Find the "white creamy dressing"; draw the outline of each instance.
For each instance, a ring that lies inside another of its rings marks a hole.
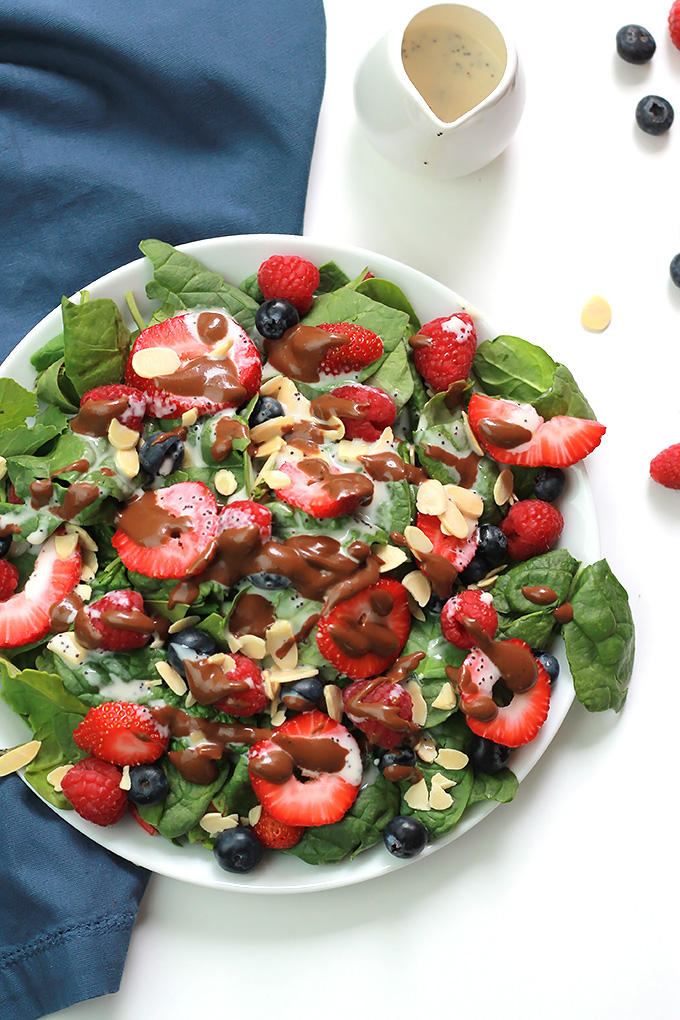
[[[507,56],[504,45],[500,48],[491,30],[486,38],[478,26],[479,34],[467,30],[453,20],[453,15],[438,14],[444,7],[427,9],[412,20],[405,31],[402,44],[402,62],[408,77],[438,119],[446,123],[454,122],[489,96],[500,82],[505,70]]]

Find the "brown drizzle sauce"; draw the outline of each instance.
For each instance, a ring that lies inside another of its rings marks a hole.
[[[149,490],[128,504],[116,517],[116,526],[143,548],[156,548],[193,530],[193,522],[190,516],[175,516],[159,504],[154,490]]]
[[[203,312],[198,315],[197,322],[197,332],[201,341],[205,343],[215,343],[224,338],[228,332],[228,320],[224,315],[218,312]]]
[[[202,355],[187,362],[172,374],[154,378],[154,384],[160,389],[177,396],[190,397],[202,397],[215,403],[238,405],[246,398],[246,391],[240,382],[235,363],[228,355],[219,359],[206,355]]]
[[[113,419],[120,418],[128,410],[129,402],[127,397],[123,396],[119,398],[95,400],[87,400],[81,407],[78,412],[70,421],[70,428],[74,433],[102,438],[107,436],[109,427]]]
[[[319,378],[319,366],[328,350],[346,345],[349,341],[347,336],[340,333],[336,334],[311,326],[298,324],[285,332],[282,338],[276,341],[264,340],[264,349],[270,364],[279,372],[292,379],[307,382],[317,382]]]
[[[477,430],[484,440],[490,444],[502,449],[511,449],[530,441],[533,433],[528,429],[517,424],[493,418],[482,418],[477,425]]]
[[[248,681],[236,679],[230,672],[225,673],[220,664],[204,658],[194,660],[187,658],[184,663],[188,686],[197,703],[205,706],[213,704],[225,696],[233,694],[239,694],[249,689]]]
[[[540,606],[545,606],[557,601],[558,597],[554,590],[547,586],[539,585],[533,586],[523,586],[521,590],[524,597],[527,601]]]
[[[574,616],[573,607],[570,602],[565,602],[553,611],[553,616],[558,624],[562,625],[572,621]]]
[[[327,421],[334,416],[343,419],[360,420],[365,417],[364,409],[368,409],[370,405],[368,401],[355,401],[351,399],[337,396],[332,392],[327,392],[313,399],[310,404],[310,412],[316,418],[322,421]]]
[[[232,452],[234,439],[244,439],[249,440],[249,431],[246,425],[238,420],[224,417],[217,420],[214,431],[214,439],[211,449],[211,455],[214,461],[221,462],[228,458]]]
[[[423,447],[424,455],[447,465],[454,467],[460,477],[458,484],[464,488],[471,488],[476,480],[478,465],[481,458],[476,453],[472,452],[464,457],[459,457],[452,453],[434,445],[428,444]]]
[[[388,618],[394,606],[394,599],[388,591],[376,590],[368,595],[366,607],[358,618],[338,608],[333,620],[329,623],[328,632],[339,649],[350,658],[359,658],[371,651],[379,656],[388,657],[396,653],[400,647],[399,639],[390,626]]]

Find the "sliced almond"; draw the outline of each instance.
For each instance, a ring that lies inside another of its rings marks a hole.
[[[327,684],[324,688],[324,697],[328,715],[332,719],[337,722],[341,722],[343,715],[343,701],[341,689],[337,685],[331,684]]]
[[[438,516],[446,511],[447,505],[447,497],[444,487],[441,482],[435,479],[428,479],[419,486],[416,501],[417,509],[422,513],[433,516]]]
[[[190,427],[195,424],[198,418],[198,412],[196,408],[191,408],[183,413],[181,417],[181,421],[182,425],[186,427]]]
[[[255,826],[259,822],[262,812],[262,804],[258,804],[251,808],[248,814],[248,822],[250,826]]]
[[[465,768],[469,761],[468,756],[463,752],[459,750],[451,748],[441,748],[436,757],[436,763],[446,769],[455,771]]]
[[[434,740],[429,733],[424,733],[414,748],[415,752],[420,759],[427,763],[431,763],[435,761],[437,754],[437,748]]]
[[[479,456],[484,456],[484,451],[476,437],[470,425],[467,413],[463,410],[462,414],[462,418],[469,443],[475,453]]]
[[[445,487],[445,493],[456,505],[463,514],[477,519],[483,513],[484,507],[484,502],[480,496],[471,489],[465,488],[461,486],[450,484]]]
[[[59,766],[49,772],[45,777],[47,782],[53,787],[56,792],[62,792],[62,782],[65,776],[71,769],[74,766],[70,763],[65,765]]]
[[[134,478],[140,471],[139,456],[136,448],[132,449],[117,450],[115,456],[116,465],[121,474],[128,478]]]
[[[421,622],[425,622],[426,617],[422,609],[411,594],[407,591],[407,599],[409,610],[413,618]]]
[[[280,693],[280,684],[274,681],[272,681],[270,677],[266,675],[268,671],[264,671],[263,673],[265,694],[269,702],[278,701]]]
[[[192,626],[200,621],[200,616],[195,615],[191,615],[175,621],[168,628],[168,634],[174,634],[180,632],[185,629]]]
[[[139,350],[133,355],[132,362],[133,371],[142,378],[149,379],[166,376],[174,373],[180,368],[181,362],[178,354],[174,349],[163,347],[150,347]]]
[[[456,697],[450,682],[445,682],[442,686],[439,693],[432,703],[432,707],[443,710],[451,710],[455,708],[456,704]]]
[[[271,655],[278,666],[283,669],[292,669],[297,666],[298,656],[298,649],[293,628],[289,620],[281,619],[274,622],[266,631],[265,642],[267,654]],[[284,654],[281,654],[281,649],[288,646]]]
[[[54,546],[56,554],[60,560],[68,560],[74,553],[78,545],[78,535],[74,533],[68,534],[59,534],[55,536]]]
[[[264,640],[258,636],[251,634],[242,635],[239,639],[240,645],[240,649],[236,649],[241,651],[250,658],[259,660],[264,658],[266,654],[266,645]]]
[[[5,457],[0,456],[0,480],[5,477],[7,470],[7,463]]]
[[[219,360],[224,358],[229,354],[234,343],[234,339],[232,336],[228,336],[214,344],[209,353],[208,357],[214,360]]]
[[[131,789],[130,765],[124,765],[122,775],[119,784],[119,788],[124,791],[127,791]]]
[[[227,497],[233,494],[239,486],[235,475],[229,469],[221,469],[216,472],[214,479],[215,488],[219,494]]]
[[[119,450],[128,450],[136,447],[140,437],[139,433],[135,430],[131,429],[120,422],[117,418],[113,418],[110,423],[107,434],[110,444]]]
[[[96,555],[91,550],[85,550],[82,557],[81,578],[82,581],[87,581],[95,578],[98,568],[98,560]]]
[[[74,593],[78,595],[82,600],[83,602],[87,602],[91,599],[92,593],[92,587],[88,584],[82,583],[78,583],[74,589]]]
[[[411,697],[413,705],[413,712],[412,719],[415,724],[420,727],[424,726],[426,722],[428,711],[428,706],[422,694],[421,687],[417,680],[412,679],[404,685],[406,691]]]
[[[96,553],[98,550],[98,545],[86,530],[80,526],[67,521],[65,528],[65,532],[68,534],[73,533],[78,536],[80,545],[83,549]]]
[[[429,793],[426,781],[424,778],[417,783],[411,786],[404,795],[404,799],[408,805],[414,810],[427,811],[431,809]]]
[[[317,668],[305,666],[299,666],[292,669],[283,669],[276,667],[262,671],[264,679],[278,684],[293,682],[297,680],[318,675],[319,670]]]
[[[401,582],[406,589],[412,596],[419,606],[423,607],[427,605],[431,596],[432,591],[430,582],[420,570],[416,569],[403,577]]]
[[[201,817],[199,821],[200,826],[208,833],[212,835],[216,835],[221,832],[238,826],[239,822],[239,818],[237,814],[231,814],[227,816],[223,816],[218,812],[208,812]]]
[[[280,489],[284,489],[288,487],[292,484],[292,480],[286,472],[274,469],[269,471],[265,474],[263,479],[269,488],[276,490]]]
[[[271,722],[272,726],[276,727],[280,726],[285,722],[286,716],[286,710],[284,705],[276,710],[271,716]]]
[[[320,423],[324,433],[324,441],[328,442],[333,441],[338,441],[342,440],[345,434],[345,426],[341,419],[333,415],[328,419]]]
[[[257,458],[267,458],[276,453],[285,445],[283,438],[279,436],[276,436],[271,439],[261,444],[256,448],[254,455]]]
[[[514,477],[512,471],[508,468],[504,468],[499,474],[494,485],[493,495],[496,505],[501,506],[508,502],[514,491]]]
[[[155,665],[156,670],[167,685],[176,695],[181,696],[187,692],[187,685],[183,677],[166,661],[158,661]]]
[[[189,708],[193,707],[193,705],[197,703],[194,695],[190,689],[187,693],[185,700],[185,708]]]
[[[440,785],[433,784],[429,796],[429,804],[432,810],[439,811],[447,810],[453,803],[453,797]]]
[[[409,548],[416,554],[428,554],[432,552],[433,548],[433,543],[421,529],[412,525],[408,525],[404,530],[404,537]]]
[[[72,632],[56,633],[48,642],[47,647],[66,662],[68,665],[75,666],[81,665],[87,658],[88,654],[87,650],[78,643]]]
[[[35,758],[39,751],[41,746],[41,742],[37,740],[32,740],[6,751],[0,755],[0,776],[5,776],[15,772],[27,765]]]
[[[449,501],[446,511],[439,518],[442,532],[453,536],[460,539],[468,538],[468,522],[465,517],[453,501]]]
[[[361,440],[348,440],[342,439],[338,444],[335,453],[338,459],[345,462],[357,462],[359,457],[367,455],[371,449],[368,443]]]
[[[295,423],[295,419],[292,415],[286,414],[266,421],[250,429],[250,437],[253,442],[259,445],[277,436],[283,436],[288,429]]]
[[[380,570],[381,573],[388,572],[401,565],[408,560],[407,553],[402,549],[396,546],[388,544],[389,545],[372,546],[372,553],[381,561]]]
[[[436,773],[431,780],[432,787],[438,786],[443,789],[448,789],[457,785],[457,781],[445,776],[441,773]]]

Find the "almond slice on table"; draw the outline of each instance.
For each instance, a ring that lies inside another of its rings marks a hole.
[[[41,742],[37,740],[32,740],[7,750],[0,754],[0,776],[5,776],[15,772],[27,765],[35,758],[39,751],[41,746]]]

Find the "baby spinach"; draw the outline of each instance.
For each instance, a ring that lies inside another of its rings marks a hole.
[[[401,341],[385,359],[376,373],[365,380],[366,384],[380,388],[393,399],[397,413],[409,402],[414,390],[414,385],[409,366],[409,360],[405,343]]]
[[[169,788],[167,796],[161,804],[148,807],[141,806],[138,810],[143,818],[158,829],[162,836],[170,840],[179,838],[196,826],[200,819],[207,811],[214,795],[224,784],[230,769],[229,763],[224,761],[220,763],[217,777],[211,784],[203,785],[187,782],[169,760],[163,758],[163,767],[166,773]]]
[[[612,572],[606,560],[602,559],[583,569],[577,578],[570,600],[573,607],[573,620],[563,626],[562,630],[576,694],[580,702],[590,711],[600,711],[611,708],[618,712],[625,702],[633,665],[635,645],[634,624],[626,591]]]
[[[89,390],[102,385],[119,382],[124,373],[131,346],[130,333],[115,302],[108,298],[85,300],[83,295],[79,304],[74,303],[63,297],[62,302],[65,370],[79,398]]]
[[[499,617],[498,636],[505,639],[518,638],[525,641],[534,649],[545,648],[557,626],[553,613],[554,609],[567,600],[579,563],[566,549],[555,549],[524,562],[517,563],[499,577],[492,590],[494,607]],[[546,586],[553,589],[556,597],[548,606],[538,606],[523,595],[522,587]]]

